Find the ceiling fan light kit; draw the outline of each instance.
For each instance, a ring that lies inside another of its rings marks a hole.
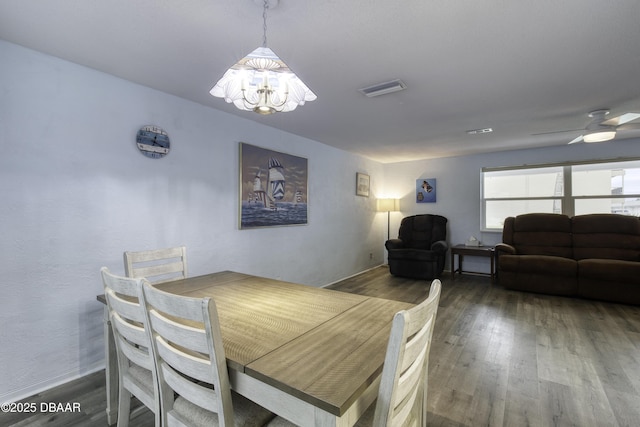
[[[317,99],[316,95],[308,88],[272,50],[267,47],[267,10],[277,7],[278,0],[254,0],[255,3],[263,6],[263,46],[259,47],[228,69],[223,76],[210,91],[210,95],[222,98],[229,103],[233,103],[239,110],[253,111],[259,114],[266,115],[278,112],[287,112],[295,110],[298,106]]]
[[[603,142],[608,141],[614,139],[616,135],[616,131],[611,129],[604,129],[602,130],[597,130],[589,131],[583,135],[583,139],[585,143],[590,143]]]
[[[594,119],[587,127],[585,132],[582,136],[582,140],[586,143],[590,143],[603,142],[611,140],[616,136],[615,127],[603,124],[605,117],[611,112],[607,109],[599,109],[589,113],[588,116]]]

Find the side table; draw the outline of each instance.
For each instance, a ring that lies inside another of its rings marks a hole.
[[[489,275],[492,283],[495,281],[495,248],[492,246],[467,246],[462,244],[451,247],[451,270],[452,278],[455,278],[455,273],[468,273],[484,275]],[[464,271],[463,268],[463,259],[465,255],[469,256],[484,257],[490,258],[490,274],[478,272]],[[458,267],[456,270],[454,262],[455,260],[455,255],[458,255]]]

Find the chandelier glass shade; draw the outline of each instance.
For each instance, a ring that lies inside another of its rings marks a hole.
[[[314,101],[317,97],[289,68],[270,48],[263,46],[256,49],[226,71],[223,76],[210,91],[211,95],[222,98],[229,103],[233,103],[238,109],[256,112],[260,114],[268,114],[293,111],[299,105],[303,105],[308,101]]]
[[[314,101],[317,97],[267,45],[267,12],[270,6],[275,7],[279,0],[263,0],[263,46],[256,49],[226,71],[223,76],[210,91],[211,95],[222,98],[229,103],[233,103],[238,109],[250,111],[265,115],[277,112],[287,112],[295,110],[299,105],[303,105],[308,101]],[[259,0],[254,0],[257,4]]]

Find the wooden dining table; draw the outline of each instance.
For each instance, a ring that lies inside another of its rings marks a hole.
[[[159,284],[158,288],[175,294],[193,297],[210,297],[216,302],[232,389],[273,412],[300,426],[352,426],[376,398],[393,315],[400,310],[411,308],[413,304],[319,288],[228,271],[216,273]],[[107,336],[107,412],[110,424],[116,423],[117,414],[117,362],[111,330],[105,321],[105,332]]]

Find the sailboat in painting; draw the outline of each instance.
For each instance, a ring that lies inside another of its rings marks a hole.
[[[285,193],[285,178],[283,172],[283,167],[281,163],[277,159],[272,157],[269,161],[268,165],[269,171],[269,183],[270,195],[273,199],[278,200],[283,200]]]
[[[284,168],[278,159],[271,157],[268,162],[268,175],[267,190],[265,191],[262,186],[261,169],[257,172],[253,182],[253,195],[248,198],[249,202],[261,203],[266,208],[273,210],[277,210],[277,201],[282,201],[285,196],[285,184],[286,180],[284,176]]]
[[[266,194],[262,187],[261,174],[261,170],[258,170],[254,179],[253,186],[253,197],[249,196],[249,202],[261,203],[266,206]]]
[[[284,225],[298,225],[307,223],[307,203],[306,199],[307,163],[306,159],[253,147],[243,144],[241,152],[243,157],[242,164],[247,166],[244,173],[252,171],[252,180],[243,181],[243,192],[247,196],[241,207],[241,228],[245,228]]]

